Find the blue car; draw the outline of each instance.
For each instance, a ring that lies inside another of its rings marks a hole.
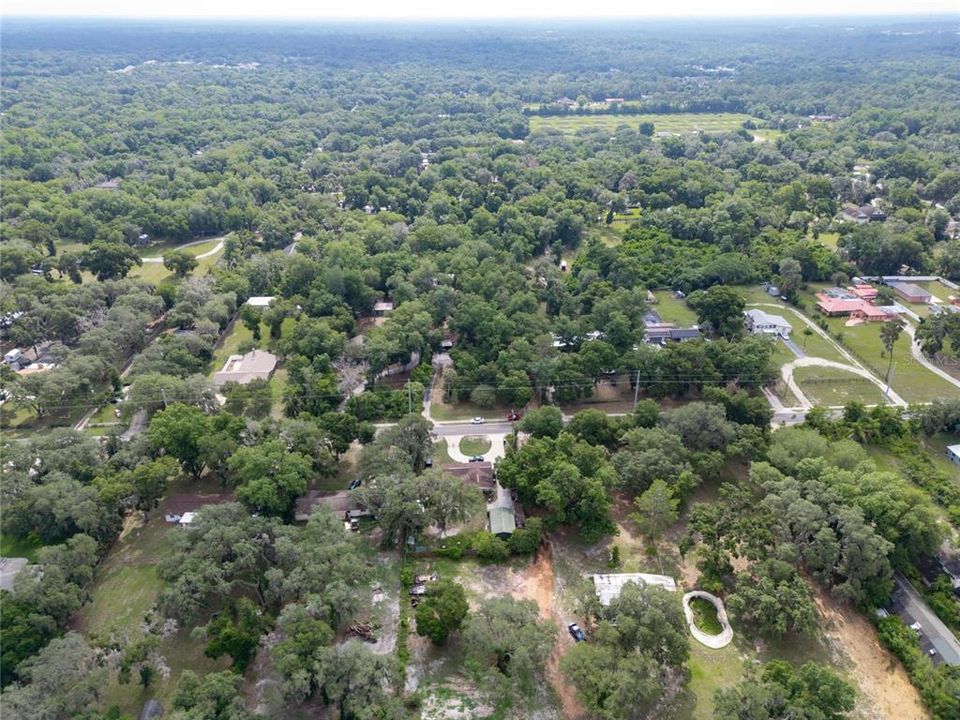
[[[586,641],[586,637],[584,633],[577,623],[572,623],[568,625],[568,629],[571,635],[576,642],[581,642]]]

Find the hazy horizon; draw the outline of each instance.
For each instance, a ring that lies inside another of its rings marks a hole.
[[[960,10],[954,0],[846,0],[839,2],[827,0],[794,1],[773,6],[763,0],[731,0],[721,6],[701,0],[686,0],[637,11],[636,4],[625,0],[607,0],[604,12],[598,14],[594,6],[570,6],[559,8],[548,0],[491,0],[481,5],[459,5],[432,0],[414,0],[398,11],[396,4],[377,0],[358,6],[340,6],[319,9],[301,0],[277,0],[266,5],[248,0],[210,0],[200,4],[184,0],[170,0],[162,4],[116,0],[91,0],[82,4],[74,0],[6,0],[0,15],[3,19],[90,20],[287,20],[346,21],[541,21],[715,19],[863,19],[903,17],[959,16]]]

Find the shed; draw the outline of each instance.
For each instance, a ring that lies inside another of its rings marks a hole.
[[[504,540],[508,539],[516,529],[516,523],[514,509],[506,506],[493,506],[488,509],[489,524],[491,532]]]
[[[960,465],[960,444],[954,444],[946,448],[946,453],[947,459],[955,464]]]

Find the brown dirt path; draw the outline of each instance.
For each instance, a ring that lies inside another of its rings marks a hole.
[[[513,594],[519,598],[534,600],[538,605],[540,619],[553,621],[559,628],[558,639],[547,661],[546,678],[561,700],[562,704],[561,716],[566,720],[581,720],[587,717],[587,712],[577,698],[573,688],[564,678],[559,666],[563,655],[573,644],[565,630],[565,623],[555,604],[555,588],[552,553],[548,542],[538,552],[533,562],[527,569],[522,583],[515,587]]]
[[[928,720],[930,714],[901,664],[885,649],[880,645],[874,629],[867,620],[854,610],[840,603],[823,591],[818,591],[814,597],[826,636],[833,646],[846,655],[851,667],[851,673],[869,708],[868,717],[878,720]]]

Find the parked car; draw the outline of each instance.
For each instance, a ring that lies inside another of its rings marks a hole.
[[[482,462],[484,461],[484,457],[480,455],[474,455],[469,458],[468,462],[474,463],[475,462]]]
[[[572,623],[568,625],[568,630],[573,638],[577,642],[581,642],[586,641],[586,637],[584,633],[580,627],[577,623]]]
[[[432,468],[433,466],[433,459],[431,458],[428,458],[424,459],[424,466],[427,468]]]
[[[483,424],[485,421],[483,417],[477,416],[478,417],[473,417],[471,420],[471,424],[477,425],[478,424]]]
[[[358,488],[362,485],[362,478],[356,478],[349,483],[348,490],[354,490]]]
[[[516,422],[521,420],[523,416],[522,413],[512,411],[507,415],[506,420],[509,422]]]

